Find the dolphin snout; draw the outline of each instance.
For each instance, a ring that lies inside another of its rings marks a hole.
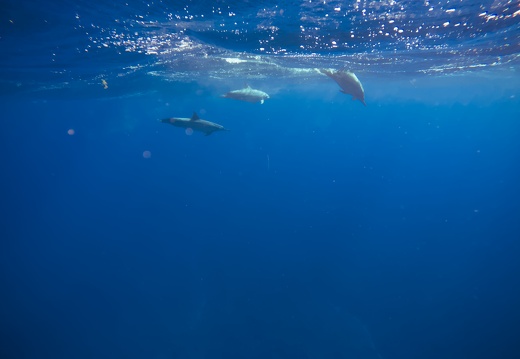
[[[172,124],[176,122],[175,118],[168,118],[164,119],[158,120],[159,122],[166,123],[170,123]]]

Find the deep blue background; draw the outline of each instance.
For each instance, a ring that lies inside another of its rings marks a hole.
[[[362,358],[515,358],[518,352],[520,201],[520,105],[515,98],[482,105],[476,102],[430,105],[417,102],[373,103],[366,108],[338,93],[332,102],[300,93],[282,92],[262,105],[242,103],[208,94],[179,96],[163,92],[127,97],[57,100],[25,96],[1,98],[2,117],[0,136],[1,161],[0,324],[0,358]],[[205,137],[198,133],[188,136],[180,129],[158,123],[157,119],[170,116],[190,116],[193,111],[232,130]],[[142,157],[144,150],[152,151],[149,160]]]

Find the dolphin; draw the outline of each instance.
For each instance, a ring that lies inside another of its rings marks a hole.
[[[320,72],[323,73],[334,80],[341,88],[340,92],[347,94],[352,95],[352,100],[359,100],[366,106],[363,87],[361,83],[355,74],[349,71],[341,71],[325,69],[321,69]]]
[[[228,98],[254,103],[260,102],[260,104],[263,104],[265,99],[269,99],[270,98],[268,94],[262,91],[251,88],[248,84],[244,89],[237,90],[231,91],[221,96],[221,97]]]
[[[218,124],[198,118],[200,117],[194,112],[192,118],[169,118],[160,120],[160,122],[170,124],[174,126],[188,129],[189,128],[195,131],[203,132],[207,136],[211,135],[213,132],[220,131],[229,131],[229,130]]]

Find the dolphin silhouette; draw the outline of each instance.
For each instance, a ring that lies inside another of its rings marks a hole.
[[[320,72],[323,73],[334,80],[341,88],[340,92],[347,94],[352,95],[352,100],[358,100],[362,102],[366,106],[363,86],[355,74],[349,71],[342,71],[325,69],[321,69]]]
[[[270,98],[268,94],[262,91],[251,88],[248,84],[246,87],[242,89],[238,90],[231,91],[221,96],[221,97],[234,99],[247,102],[254,103],[261,102],[259,103],[263,104],[265,99],[269,99]]]
[[[186,128],[186,129],[190,128],[195,131],[203,132],[207,136],[211,135],[213,132],[220,131],[229,131],[229,130],[218,124],[198,118],[200,117],[194,112],[192,118],[168,118],[160,120],[160,122],[170,124],[177,127]]]

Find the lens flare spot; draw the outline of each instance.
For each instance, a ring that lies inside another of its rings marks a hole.
[[[143,158],[147,159],[151,158],[151,152],[149,150],[145,150],[143,153]]]
[[[75,134],[75,130],[74,129],[70,129],[66,132],[69,133],[67,134],[71,136]]]
[[[193,133],[193,129],[191,128],[187,128],[185,131],[186,135],[191,136]]]

